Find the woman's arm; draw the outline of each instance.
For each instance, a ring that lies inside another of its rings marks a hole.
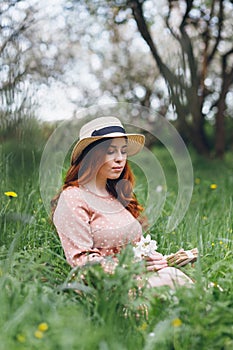
[[[93,238],[91,233],[90,218],[91,213],[77,188],[68,188],[61,193],[53,218],[53,221],[62,244],[67,261],[73,267],[78,265],[82,266],[89,262],[102,262],[104,258],[99,250],[93,247]]]

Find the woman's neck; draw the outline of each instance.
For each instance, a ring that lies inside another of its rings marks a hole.
[[[85,188],[98,195],[104,196],[109,194],[106,188],[106,180],[98,181],[97,182],[95,178],[84,185]]]

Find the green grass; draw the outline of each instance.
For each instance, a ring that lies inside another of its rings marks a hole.
[[[164,150],[156,150],[159,160],[166,165],[166,174],[169,194],[161,216],[150,229],[151,236],[158,241],[160,251],[165,254],[173,252],[182,247],[188,249],[197,246],[200,252],[200,258],[194,267],[187,266],[182,269],[196,281],[194,288],[178,288],[175,292],[166,288],[148,289],[143,287],[139,289],[134,278],[135,274],[140,274],[144,267],[139,264],[131,265],[131,248],[121,254],[119,266],[114,275],[106,275],[98,265],[88,267],[83,270],[71,270],[65,260],[59,240],[43,206],[40,196],[38,182],[38,166],[39,156],[28,149],[19,151],[8,146],[1,148],[0,168],[2,175],[0,185],[1,208],[0,213],[0,301],[1,307],[0,330],[0,350],[19,350],[98,349],[103,350],[128,349],[159,350],[172,349],[199,350],[220,349],[229,350],[233,348],[233,331],[232,290],[233,256],[232,251],[233,229],[232,213],[233,157],[229,153],[224,161],[208,161],[192,154],[195,181],[193,195],[188,211],[183,220],[173,232],[165,233],[166,223],[176,197],[176,185],[173,180],[175,171],[174,166]],[[144,189],[140,181],[141,173],[137,172],[137,196],[143,198]],[[19,197],[10,199],[4,195],[4,191],[15,191]],[[40,323],[45,323],[49,326],[46,331],[37,331]],[[82,281],[81,274],[85,275],[88,287]],[[211,189],[210,184],[217,184],[217,189]],[[82,290],[82,294],[75,292],[76,289]],[[215,285],[208,287],[211,281]]]

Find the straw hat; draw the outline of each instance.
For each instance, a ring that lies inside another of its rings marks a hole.
[[[124,128],[122,124],[118,118],[114,117],[99,117],[89,122],[82,126],[80,130],[79,140],[74,147],[71,156],[71,163],[75,162],[76,159],[80,156],[82,152],[87,146],[96,141],[100,139],[112,137],[112,138],[119,137],[127,137],[128,141],[128,145],[127,152],[129,156],[137,154],[143,147],[145,140],[145,136],[142,134],[126,133]]]

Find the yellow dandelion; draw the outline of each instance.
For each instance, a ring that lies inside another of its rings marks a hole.
[[[18,196],[16,192],[12,191],[8,191],[3,193],[10,198],[17,197]]]
[[[180,318],[175,318],[174,320],[173,318],[172,325],[174,327],[180,327],[182,324],[182,320],[181,322]]]
[[[219,244],[222,245],[223,243],[223,241],[220,241]]]
[[[26,337],[22,334],[18,334],[16,338],[17,338],[18,342],[23,343],[26,341]]]
[[[201,181],[200,178],[196,178],[195,180],[195,184],[198,184],[196,185],[200,184]]]
[[[213,243],[212,241],[211,246],[214,247],[215,245],[214,241]]]
[[[43,322],[38,325],[38,330],[42,332],[44,332],[48,330],[48,328],[49,328],[47,323],[45,322]]]
[[[148,326],[146,322],[143,322],[139,327],[138,329],[141,331],[145,331],[146,330]]]
[[[42,339],[44,335],[42,331],[38,330],[37,329],[34,333],[34,336],[38,339]]]
[[[214,184],[214,183],[210,185],[210,189],[215,190],[217,188],[217,184]]]

